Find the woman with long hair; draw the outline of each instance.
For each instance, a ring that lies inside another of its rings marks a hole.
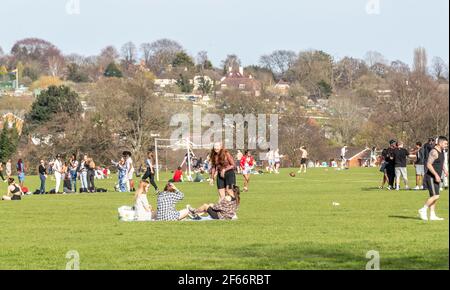
[[[75,154],[72,154],[72,155],[69,162],[69,168],[71,183],[71,190],[75,192],[77,192],[77,183],[78,171],[79,163],[77,159]]]
[[[244,186],[243,191],[246,192],[248,191],[248,188],[250,180],[250,175],[255,163],[254,159],[250,151],[245,151],[245,153],[240,162],[240,165],[241,169],[244,179]]]
[[[25,167],[24,163],[22,159],[19,159],[17,163],[16,168],[17,170],[19,183],[21,188],[24,187],[25,175]]]
[[[233,189],[236,184],[236,177],[234,169],[235,167],[235,162],[233,156],[225,149],[221,143],[216,143],[213,148],[210,154],[211,162],[211,184],[213,184],[215,178],[217,181],[217,185],[219,196],[219,200],[225,198],[227,191],[230,196],[233,194]]]
[[[92,193],[96,192],[95,191],[95,181],[94,183],[95,178],[95,174],[96,166],[94,161],[92,158],[88,158],[86,162],[87,168],[87,175],[88,191]]]
[[[148,201],[147,197],[147,193],[150,185],[148,180],[141,180],[138,188],[135,193],[134,199],[135,205],[134,204],[135,211],[135,215],[136,221],[150,221],[156,217],[156,212],[154,213],[152,212],[152,208]]]
[[[216,204],[205,204],[198,208],[194,209],[188,205],[187,208],[190,212],[194,219],[199,219],[198,215],[205,214],[203,213],[208,213],[211,218],[217,220],[230,220],[236,218],[236,214],[240,203],[240,188],[236,186],[233,189],[233,195],[229,195],[227,192],[227,196]]]
[[[3,200],[10,201],[21,200],[21,195],[22,197],[23,193],[20,186],[16,185],[15,181],[13,178],[9,178],[8,181],[7,195],[3,196],[2,199]]]
[[[117,167],[118,173],[118,186],[119,192],[127,192],[127,181],[128,183],[127,174],[127,168],[125,162],[125,158],[123,157],[118,161],[120,162],[114,162],[116,161],[112,160],[112,164]]]

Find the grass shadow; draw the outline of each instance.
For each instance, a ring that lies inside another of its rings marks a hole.
[[[395,216],[389,216],[389,218],[399,219],[410,220],[422,220],[418,217],[406,216],[397,216],[393,215]]]

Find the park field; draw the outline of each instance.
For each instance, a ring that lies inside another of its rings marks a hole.
[[[376,168],[341,171],[321,169],[313,169],[294,178],[290,177],[286,168],[280,175],[252,176],[250,192],[243,193],[238,221],[125,223],[118,221],[117,207],[132,204],[132,194],[115,192],[87,194],[28,196],[18,202],[0,201],[0,214],[2,221],[0,228],[0,269],[65,269],[68,261],[65,253],[76,250],[80,256],[80,270],[93,269],[349,269],[364,270],[369,260],[365,255],[370,251],[379,251],[381,269],[449,269],[449,208],[448,191],[443,192],[438,208],[438,214],[447,220],[440,222],[425,222],[418,219],[417,210],[422,207],[428,194],[423,191],[389,191],[376,189],[382,176]],[[216,190],[207,183],[186,183],[178,186],[185,194],[185,199],[177,205],[180,209],[189,204],[196,206],[206,202],[215,202],[217,198]],[[31,190],[38,188],[38,177],[27,177],[26,184]],[[97,186],[112,189],[116,178],[96,182]],[[156,206],[155,194],[148,194],[151,205]],[[5,192],[6,184],[1,182],[0,191]],[[411,182],[413,171],[412,167],[409,171]],[[49,179],[48,186],[53,186],[53,182]],[[242,177],[237,182],[242,185]]]

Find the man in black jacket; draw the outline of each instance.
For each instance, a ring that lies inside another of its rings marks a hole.
[[[394,188],[395,176],[395,168],[394,151],[396,147],[396,143],[398,143],[394,140],[389,141],[390,147],[383,150],[382,152],[382,156],[385,162],[385,168],[386,174],[388,178],[388,184],[389,182],[388,190],[392,190]]]

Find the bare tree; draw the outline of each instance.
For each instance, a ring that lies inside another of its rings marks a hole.
[[[150,53],[149,60],[149,66],[154,73],[158,74],[164,70],[170,65],[171,65],[173,61],[178,53],[183,52],[183,48],[178,42],[168,39],[161,39],[151,43],[148,47],[148,52]]]
[[[295,52],[287,50],[276,50],[270,54],[261,56],[260,60],[260,64],[266,68],[271,70],[279,77],[283,77],[286,72],[293,66],[296,60],[297,55]]]
[[[147,68],[150,68],[151,64],[152,50],[152,45],[149,43],[142,43],[140,47],[141,55],[142,53],[142,58]]]
[[[229,55],[228,55],[225,60],[222,61],[222,65],[223,67],[224,73],[228,72],[231,67],[231,70],[235,71],[239,70],[239,68],[241,65],[241,61],[237,55],[233,54]]]
[[[137,60],[137,50],[135,44],[132,42],[128,42],[124,44],[121,49],[122,58],[126,68],[127,68],[131,65],[135,64]]]
[[[355,136],[359,133],[364,122],[364,117],[363,112],[358,105],[356,101],[350,98],[342,97],[335,97],[330,100],[330,105],[332,109],[332,118],[331,127],[334,129],[336,141],[343,144],[354,144],[354,140]]]
[[[432,61],[432,73],[434,78],[438,80],[447,80],[448,82],[448,74],[449,72],[448,65],[442,58],[438,57],[434,57]]]
[[[370,51],[366,53],[365,58],[366,63],[369,68],[377,64],[382,64],[386,65],[387,63],[387,61],[385,57],[380,53],[376,51]]]
[[[413,65],[414,72],[425,75],[426,73],[427,75],[428,65],[428,59],[426,49],[422,47],[421,47],[414,49],[414,67]]]

